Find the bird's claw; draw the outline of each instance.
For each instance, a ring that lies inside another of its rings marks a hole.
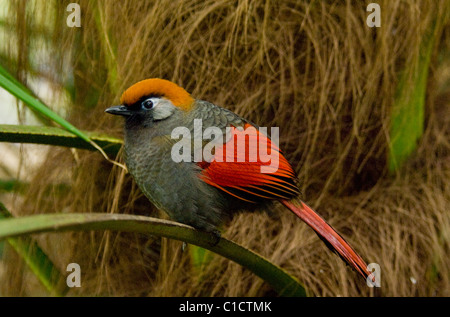
[[[221,237],[221,232],[217,230],[215,230],[211,232],[213,239],[213,241],[212,246],[216,246],[220,241]]]

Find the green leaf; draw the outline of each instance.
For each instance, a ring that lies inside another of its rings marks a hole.
[[[193,245],[189,245],[189,250],[192,263],[194,269],[197,273],[201,273],[202,268],[209,263],[212,259],[212,253],[207,250],[203,248]]]
[[[65,282],[65,279],[45,253],[39,246],[36,241],[27,236],[22,236],[18,237],[12,237],[5,239],[11,246],[24,260],[27,265],[39,280],[46,288],[52,296],[64,296],[67,292],[69,290]],[[13,217],[1,202],[0,204],[0,222]]]
[[[391,173],[398,170],[401,166],[415,150],[418,142],[424,131],[425,105],[427,82],[431,58],[436,42],[441,31],[446,17],[444,13],[437,13],[437,16],[431,24],[423,37],[418,56],[413,62],[406,66],[402,73],[398,84],[394,103],[391,114],[390,139],[388,158],[388,168]]]
[[[225,257],[247,268],[267,282],[282,296],[306,296],[306,292],[303,286],[293,277],[279,267],[253,252],[222,237],[217,244],[216,237],[210,233],[198,231],[189,226],[171,221],[136,215],[91,213],[87,214],[78,213],[76,214],[44,214],[11,219],[0,220],[0,240],[34,233],[49,232],[100,230],[116,230],[120,231],[150,234],[179,240],[202,247]]]
[[[43,115],[49,118],[53,121],[59,124],[67,130],[76,135],[85,141],[89,143],[90,141],[89,137],[84,134],[71,124],[54,112],[31,94],[28,89],[27,89],[15,80],[13,80],[11,76],[5,76],[5,70],[0,66],[1,71],[0,72],[0,86],[9,92],[17,98],[21,100],[28,106],[37,111]]]
[[[23,91],[23,94],[28,94],[32,96],[33,94],[28,88],[24,86],[18,81],[4,68],[0,65],[0,75],[2,75]],[[35,108],[30,108],[30,109],[36,117],[42,124],[47,125],[51,124],[51,120],[50,120],[42,114],[34,109]],[[2,58],[2,56],[0,56],[0,60],[4,60],[9,63],[13,62],[10,59],[6,58]],[[0,82],[0,86],[2,86],[3,88],[3,86]]]
[[[0,86],[9,92],[17,98],[21,100],[29,107],[35,111],[48,118],[58,124],[71,133],[75,135],[84,141],[88,143],[93,147],[100,151],[105,158],[109,160],[104,152],[100,146],[90,139],[88,135],[78,129],[70,123],[49,108],[43,103],[38,99],[33,96],[27,88],[26,88],[16,80],[0,65]]]
[[[69,132],[60,128],[54,127],[37,126],[15,125],[0,125],[0,142],[21,143],[30,143],[48,145],[52,145],[70,147],[91,150],[97,150],[91,144],[87,143]],[[106,153],[115,155],[119,151],[123,141],[119,139],[106,135],[89,132],[84,132],[89,138],[97,143]]]

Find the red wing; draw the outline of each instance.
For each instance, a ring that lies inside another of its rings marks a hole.
[[[295,183],[296,176],[294,171],[283,155],[278,147],[268,138],[249,124],[246,124],[243,130],[231,126],[231,139],[220,147],[216,147],[213,160],[210,163],[202,162],[198,164],[203,169],[200,175],[201,179],[207,183],[229,194],[245,201],[255,203],[264,199],[289,199],[299,194],[298,189]]]

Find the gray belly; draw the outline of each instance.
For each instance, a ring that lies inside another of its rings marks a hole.
[[[216,189],[200,180],[198,176],[200,169],[196,164],[189,162],[183,162],[177,163],[172,160],[170,156],[170,148],[163,148],[160,146],[152,146],[147,142],[146,146],[146,151],[134,151],[133,144],[129,144],[125,147],[126,159],[126,163],[130,173],[146,197],[159,209],[164,211],[175,221],[187,224],[202,230],[211,231],[215,231],[217,226],[222,222],[226,212],[226,208],[222,194]],[[142,146],[137,145],[141,150]]]

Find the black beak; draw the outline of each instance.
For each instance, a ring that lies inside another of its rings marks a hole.
[[[106,109],[105,112],[115,115],[128,116],[132,115],[132,112],[127,106],[123,105],[116,105],[118,106],[113,106]]]

